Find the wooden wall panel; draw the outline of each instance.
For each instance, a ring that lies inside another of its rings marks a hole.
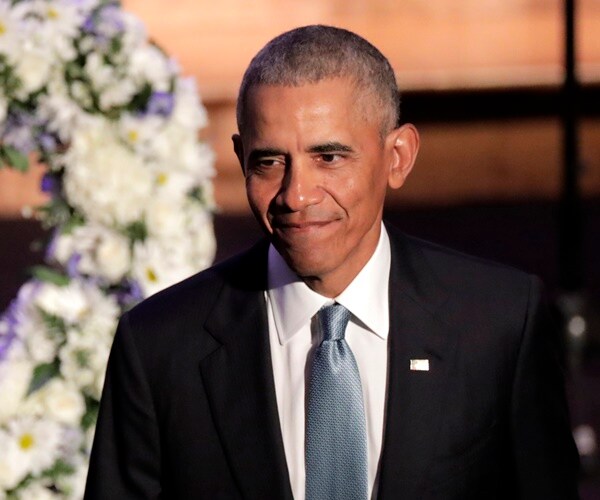
[[[222,0],[218,3],[207,0],[124,0],[124,6],[144,19],[152,36],[180,60],[185,71],[198,77],[206,99],[233,98],[244,70],[251,58],[269,39],[285,30],[304,24],[319,23],[338,25],[355,31],[369,39],[387,55],[400,75],[401,86],[405,88],[436,88],[509,85],[539,83],[558,83],[561,79],[562,49],[562,0],[463,0],[454,3],[447,0],[312,0]],[[600,3],[596,0],[579,0],[579,58],[582,63],[581,74],[584,79],[597,81],[600,77]]]
[[[184,73],[196,76],[209,114],[210,126],[203,134],[217,152],[216,196],[222,211],[235,213],[247,211],[243,182],[229,139],[235,130],[234,106],[239,80],[250,58],[268,39],[287,29],[307,23],[329,23],[353,29],[375,43],[390,59],[398,73],[401,87],[408,89],[442,89],[514,86],[560,83],[562,54],[562,0],[463,0],[454,3],[446,0],[249,0],[124,0],[124,7],[139,16],[146,23],[150,35],[181,63]],[[540,119],[521,122],[493,122],[427,125],[422,127],[423,147],[416,169],[406,187],[391,197],[391,203],[444,204],[478,200],[523,197],[552,198],[557,196],[560,182],[560,133],[556,120]],[[584,81],[600,82],[600,1],[580,0],[578,17],[580,74]],[[15,216],[25,204],[38,204],[43,198],[38,192],[40,169],[25,176],[0,170],[0,216]],[[587,168],[581,179],[586,195],[600,195],[600,120],[588,120],[582,130],[583,155]]]

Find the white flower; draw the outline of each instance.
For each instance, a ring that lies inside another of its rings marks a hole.
[[[53,259],[64,266],[69,260],[78,250],[77,242],[73,236],[73,231],[68,233],[60,233],[55,235],[51,244],[51,259]]]
[[[7,356],[0,363],[0,424],[5,423],[11,418],[15,416],[19,410],[25,397],[31,381],[34,367],[32,362],[26,356],[22,345],[18,341],[14,341]]]
[[[169,170],[186,172],[194,177],[196,183],[204,183],[214,175],[213,162],[214,164],[214,155],[208,146],[198,142],[196,137],[190,134],[188,130],[172,121],[163,129],[161,136],[156,140],[156,149],[160,151],[163,163],[169,166]]]
[[[83,449],[89,453],[92,449],[95,435],[95,427],[92,426],[87,429],[84,434],[84,442]]]
[[[0,456],[0,471],[4,470],[10,477],[4,477],[5,486],[9,489],[15,486],[28,473],[36,475],[52,465],[59,455],[62,432],[62,427],[57,423],[51,420],[27,416],[20,418],[15,418],[8,423],[6,435],[0,437],[4,442],[2,448],[3,452]]]
[[[99,96],[99,105],[101,110],[107,110],[113,107],[126,105],[138,91],[140,87],[140,83],[132,76],[128,74],[126,64],[122,69],[106,63],[101,54],[97,52],[90,52],[87,57],[84,68],[91,81],[92,87]]]
[[[130,258],[129,241],[121,235],[113,232],[109,234],[108,230],[99,241],[96,251],[97,274],[106,278],[112,282],[116,282],[120,280],[128,270],[130,266]]]
[[[38,112],[40,117],[48,122],[48,130],[57,134],[64,143],[69,142],[74,131],[78,130],[80,125],[87,122],[89,117],[86,112],[81,109],[80,105],[86,103],[80,102],[79,106],[69,95],[67,87],[64,81],[60,77],[53,76],[48,83],[47,89],[48,95],[42,95],[39,100]],[[84,100],[81,90],[76,90],[79,84],[73,83],[76,88],[71,90],[75,96]]]
[[[70,88],[71,94],[74,100],[78,103],[83,107],[88,108],[93,108],[93,96],[90,87],[86,84],[78,80],[71,83]],[[74,108],[79,112],[79,107]]]
[[[199,183],[196,174],[188,171],[178,171],[174,169],[157,169],[157,196],[165,199],[176,200],[180,203],[184,201],[192,190],[197,188]]]
[[[19,77],[22,85],[19,89],[17,95],[22,99],[26,99],[28,95],[41,89],[48,81],[50,77],[54,59],[45,40],[39,40],[39,33],[31,33],[27,39],[22,41],[20,51],[14,67],[16,75]]]
[[[104,374],[110,350],[111,342],[100,340],[91,335],[84,335],[80,331],[72,330],[68,332],[68,341],[61,349],[59,353],[61,375],[69,382],[74,384],[99,401],[104,380]]]
[[[24,341],[32,361],[37,364],[52,362],[56,356],[59,343],[61,339],[57,332],[50,332],[44,323],[42,318],[38,311],[31,307],[24,310],[19,316],[19,320],[16,329],[18,334]]]
[[[212,216],[204,210],[197,208],[191,216],[189,225],[190,229],[187,235],[191,255],[190,258],[197,270],[203,269],[211,265],[214,259],[216,251],[216,241],[214,233]]]
[[[58,235],[55,242],[55,257],[58,262],[64,265],[75,255],[80,256],[77,265],[77,271],[82,274],[100,277],[111,283],[117,283],[122,279],[129,269],[131,261],[131,254],[128,240],[124,235],[99,224],[89,224],[77,227],[70,233]]]
[[[172,67],[168,59],[161,50],[151,44],[141,45],[134,49],[130,55],[129,67],[128,69],[130,76],[140,83],[147,82],[152,86],[155,91],[167,91],[170,85],[170,81],[173,75],[172,71]]]
[[[60,286],[50,283],[40,283],[37,294],[33,297],[33,304],[48,314],[55,316],[64,320],[67,327],[75,326],[81,330],[82,334],[97,340],[111,338],[120,311],[115,296],[104,294],[93,282],[80,279],[74,279],[64,286]]]
[[[136,116],[126,113],[121,118],[118,124],[119,132],[120,137],[135,151],[148,160],[153,160],[156,158],[155,147],[156,140],[162,133],[162,127],[164,127],[164,118],[157,116]]]
[[[5,118],[6,119],[8,107],[8,102],[6,98],[6,97],[2,91],[0,91],[0,123],[4,122]]]
[[[73,134],[71,146],[64,157],[66,168],[64,179],[64,189],[71,204],[80,210],[91,221],[103,224],[124,226],[140,219],[144,207],[151,198],[154,180],[152,174],[139,157],[119,140],[114,128],[103,120],[95,120],[82,127]]]
[[[70,465],[75,466],[80,463],[81,458],[81,454],[79,453],[85,445],[85,440],[86,436],[83,428],[78,425],[76,426],[71,426],[67,425],[63,427],[63,434],[60,449],[60,459]]]
[[[147,43],[147,34],[145,26],[139,19],[130,13],[122,11],[121,15],[121,19],[125,27],[122,40],[123,48],[124,53],[129,54],[142,44]]]
[[[74,468],[74,473],[68,476],[61,476],[58,481],[58,486],[61,491],[65,493],[66,498],[71,499],[79,499],[83,498],[86,483],[88,466],[84,459],[81,455],[74,455],[75,460],[71,461]]]
[[[125,77],[120,77],[100,91],[99,106],[101,110],[106,111],[112,108],[126,105],[138,91],[138,87],[132,79]]]
[[[12,489],[17,486],[20,481],[24,478],[27,473],[27,464],[13,460],[9,460],[9,456],[16,455],[14,442],[10,435],[1,428],[0,429],[0,449],[4,450],[0,456],[0,490],[7,490]]]
[[[85,315],[88,314],[93,305],[89,301],[80,282],[74,280],[65,286],[59,286],[52,283],[43,283],[39,290],[37,295],[34,300],[36,305],[48,314],[64,319],[69,324],[74,324],[82,320]]]
[[[12,61],[13,59],[12,53],[18,50],[23,28],[22,24],[23,10],[23,6],[12,6],[10,1],[6,0],[0,0],[0,52],[8,55]]]
[[[173,112],[173,120],[179,125],[183,127],[187,130],[194,130],[207,126],[208,120],[206,110],[201,104],[196,83],[193,78],[182,78],[177,81],[175,96],[175,106]]]
[[[59,378],[54,378],[43,386],[40,390],[35,393],[39,399],[45,411],[45,416],[53,419],[58,422],[72,426],[79,426],[86,409],[84,399],[78,388],[71,384],[64,381]]]
[[[24,488],[19,490],[18,495],[19,500],[57,500],[62,497],[59,493],[55,493],[49,488],[51,485],[47,479],[30,483]]]
[[[83,13],[78,6],[78,2],[74,2],[69,0],[42,0],[33,3],[36,14],[42,18],[42,32],[48,43],[55,53],[56,57],[65,61],[70,61],[77,55],[73,44],[73,40],[79,33],[79,28],[83,21]]]
[[[97,90],[100,90],[109,85],[115,78],[114,67],[108,64],[106,64],[101,54],[97,52],[90,52],[87,56],[84,69],[91,82],[92,86]]]
[[[149,234],[158,238],[163,238],[174,237],[184,234],[186,227],[186,222],[181,201],[165,196],[157,196],[150,202],[146,208],[146,220]]]
[[[137,242],[134,248],[134,261],[132,271],[132,275],[141,286],[144,296],[151,295],[195,273],[197,270],[187,257],[184,247],[188,245],[185,240],[185,235],[181,235],[179,239],[169,242],[155,238],[149,238],[144,242]]]
[[[79,325],[82,334],[99,343],[104,343],[110,346],[117,324],[120,311],[114,295],[106,295],[97,288],[90,286],[86,289],[87,298],[93,306],[89,310],[87,315],[83,318]]]

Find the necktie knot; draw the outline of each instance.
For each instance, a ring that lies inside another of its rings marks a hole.
[[[340,304],[336,303],[332,305],[325,306],[319,310],[318,315],[320,326],[323,336],[323,341],[332,340],[340,340],[344,339],[345,331],[351,315],[350,311]]]

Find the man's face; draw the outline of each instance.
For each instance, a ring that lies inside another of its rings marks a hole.
[[[249,91],[243,136],[234,136],[235,148],[245,173],[247,193],[252,211],[290,267],[313,289],[325,295],[335,296],[345,288],[370,258],[379,240],[383,204],[387,186],[400,187],[408,172],[398,172],[400,128],[382,139],[379,115],[373,117],[375,107],[370,104],[368,95],[357,90],[351,80],[336,78],[299,86],[258,86]]]

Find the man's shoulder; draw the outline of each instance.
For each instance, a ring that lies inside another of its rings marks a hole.
[[[397,296],[409,296],[412,302],[417,304],[455,332],[460,332],[464,339],[486,338],[489,345],[505,345],[509,338],[518,343],[530,313],[546,301],[542,284],[537,277],[509,266],[470,255],[433,243],[409,236],[392,230],[389,235],[392,246],[392,274],[390,285]]]
[[[429,241],[405,234],[397,229],[388,225],[387,229],[390,236],[393,254],[405,271],[420,275],[427,274],[449,293],[465,293],[469,295],[474,295],[486,293],[513,293],[517,295],[528,295],[531,285],[540,286],[539,279],[528,273],[505,264],[472,255]]]

